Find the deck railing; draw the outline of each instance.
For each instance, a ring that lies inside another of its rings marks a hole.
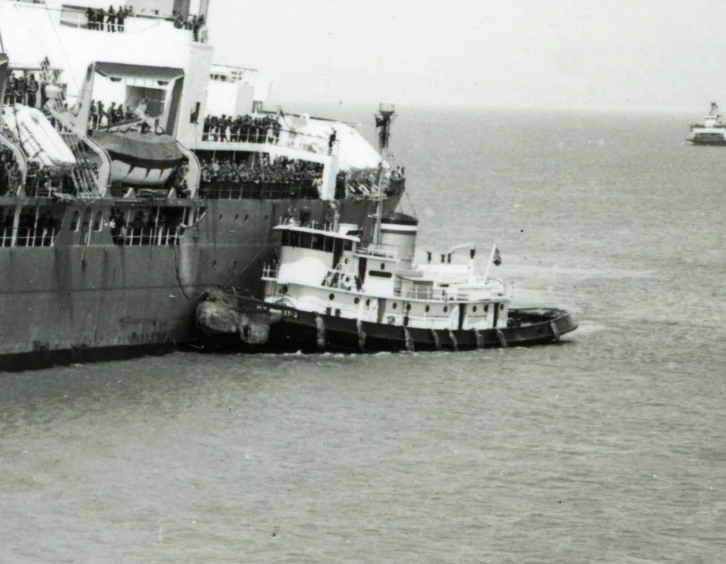
[[[123,238],[118,238],[117,242],[121,243],[125,246],[168,246],[179,245],[183,238],[184,228],[161,228],[127,228]]]
[[[6,228],[0,230],[0,247],[53,247],[58,233],[56,229],[38,228]]]
[[[200,186],[200,197],[208,199],[319,199],[319,193],[312,180],[296,182],[270,181],[243,181],[221,180],[212,181],[203,180]]]
[[[398,255],[396,246],[392,245],[377,244],[364,247],[358,249],[357,254],[367,256],[395,259]]]
[[[277,279],[279,271],[278,264],[265,264],[263,267],[262,279]]]

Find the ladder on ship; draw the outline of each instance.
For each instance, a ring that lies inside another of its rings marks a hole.
[[[74,187],[74,192],[77,197],[86,198],[101,197],[110,178],[111,161],[107,153],[95,143],[88,136],[79,134],[75,127],[73,114],[64,108],[63,98],[49,101],[48,107],[54,126],[66,145],[70,148],[78,165],[72,169],[69,177]],[[95,173],[91,168],[94,155],[100,161]]]

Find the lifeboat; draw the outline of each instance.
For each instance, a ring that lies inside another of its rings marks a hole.
[[[44,166],[52,168],[61,168],[72,167],[77,163],[72,151],[45,116],[40,110],[17,104],[13,106],[6,106],[3,110],[3,119],[7,128],[16,135],[20,137],[20,142],[25,154],[29,155],[30,160],[38,162]]]
[[[181,163],[183,156],[175,139],[171,136],[165,134],[143,133],[133,131],[123,132],[106,132],[96,131],[92,139],[108,152],[112,160],[111,181],[132,185],[162,185],[167,181],[174,168]]]

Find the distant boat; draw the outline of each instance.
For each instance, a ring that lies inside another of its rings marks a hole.
[[[696,145],[726,145],[726,125],[722,124],[717,103],[712,102],[709,114],[704,117],[703,124],[690,124],[690,131],[687,140]]]

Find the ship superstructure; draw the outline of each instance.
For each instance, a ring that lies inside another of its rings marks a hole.
[[[4,106],[0,123],[0,308],[6,321],[0,329],[0,369],[125,356],[136,352],[168,350],[189,340],[196,299],[205,288],[232,285],[260,295],[262,266],[280,239],[272,227],[295,213],[323,223],[333,210],[342,221],[359,224],[374,211],[380,195],[392,210],[403,192],[405,179],[374,150],[351,124],[264,108],[270,91],[252,69],[215,65],[206,22],[208,1],[148,0],[118,7],[113,16],[102,2],[65,3],[52,1],[42,4],[0,0],[0,92]]]
[[[704,116],[703,123],[695,123],[690,125],[687,140],[696,145],[726,145],[726,124],[723,124],[720,115],[718,106],[716,102],[712,102],[710,107],[709,114]]]

